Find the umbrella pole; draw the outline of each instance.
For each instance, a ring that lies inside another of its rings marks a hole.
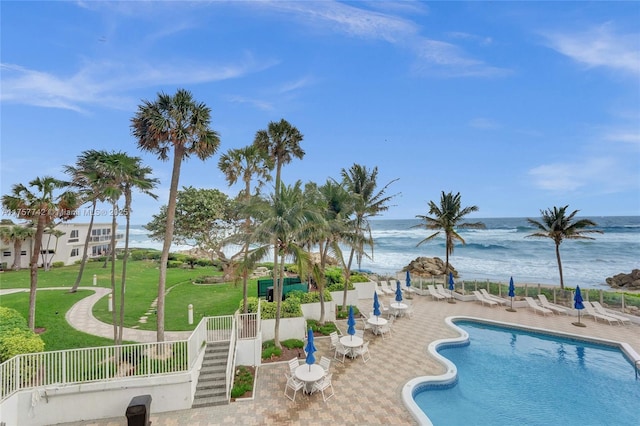
[[[510,297],[511,301],[511,305],[510,308],[507,308],[506,311],[512,312],[516,312],[516,311],[513,307],[513,297]]]

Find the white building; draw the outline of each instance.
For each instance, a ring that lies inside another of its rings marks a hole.
[[[56,226],[54,230],[64,232],[59,238],[50,233],[45,233],[42,238],[41,254],[38,263],[41,267],[45,262],[52,264],[56,262],[63,262],[66,266],[82,260],[83,249],[90,223],[63,223]],[[20,256],[20,262],[21,268],[28,268],[34,243],[33,238],[31,237],[22,242],[21,253],[14,253],[14,245],[13,241],[0,240],[0,264],[5,270],[12,267],[16,255]],[[108,254],[111,237],[111,223],[94,223],[92,228],[88,251],[89,259]],[[116,240],[123,239],[123,234],[116,234]],[[2,225],[6,226],[21,226],[19,225]]]

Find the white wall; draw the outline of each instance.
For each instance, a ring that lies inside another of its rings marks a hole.
[[[357,292],[357,299],[373,299],[373,295],[375,291],[377,284],[376,282],[370,281],[371,282],[355,283],[354,282],[354,286]]]
[[[314,303],[306,303],[301,305],[302,310],[304,318],[307,319],[319,320],[321,315],[321,304],[318,302]],[[335,306],[334,302],[325,302],[325,321],[335,321],[336,316],[335,313]]]

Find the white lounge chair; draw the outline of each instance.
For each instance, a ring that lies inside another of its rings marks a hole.
[[[542,307],[549,309],[555,312],[560,314],[561,313],[568,315],[568,310],[565,308],[550,303],[544,294],[538,294],[538,296],[537,296]]]
[[[442,295],[437,291],[433,285],[428,285],[427,288],[430,296],[435,300],[442,300],[446,299],[446,297]]]
[[[609,324],[615,323],[620,324],[621,322],[617,319],[611,316],[598,313],[592,305],[587,301],[583,301],[584,309],[587,315],[593,317],[596,322],[598,318],[609,322]]]
[[[395,294],[395,291],[391,289],[389,285],[388,286],[387,281],[380,281],[380,286],[382,290],[382,291],[388,295]]]
[[[537,304],[533,298],[531,297],[526,297],[524,298],[527,303],[528,303],[529,307],[533,309],[535,313],[540,313],[546,316],[548,314],[553,314],[553,312],[551,309],[545,308]]]
[[[500,297],[491,294],[485,289],[480,289],[481,294],[486,298],[490,300],[494,301],[501,305],[506,305],[509,301]]]
[[[436,286],[435,287],[437,292],[447,298],[451,298],[452,296],[451,291],[444,288],[442,284],[436,284]]]
[[[630,324],[631,320],[623,315],[606,310],[599,302],[593,301],[594,302],[590,302],[593,307],[595,311],[601,314],[615,318],[624,324]]]
[[[499,304],[495,301],[491,300],[487,298],[481,293],[478,291],[473,291],[473,293],[477,300],[481,302],[483,305],[486,304],[490,306],[496,306]]]

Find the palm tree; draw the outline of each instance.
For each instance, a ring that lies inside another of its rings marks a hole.
[[[44,271],[48,271],[50,268],[51,261],[55,255],[58,246],[59,238],[66,233],[62,231],[55,229],[56,223],[51,223],[44,232],[44,233],[48,235],[46,246],[45,248],[41,250]],[[52,235],[55,239],[55,246],[52,252],[49,247],[51,240]],[[52,255],[49,258],[48,255]]]
[[[304,157],[305,153],[300,146],[303,136],[298,129],[293,126],[285,120],[281,118],[280,122],[270,122],[266,130],[260,130],[255,134],[254,144],[263,154],[268,160],[268,166],[271,170],[275,167],[276,171],[274,197],[274,203],[278,204],[278,199],[281,193],[281,170],[283,165],[291,162],[294,157],[300,159]],[[276,340],[278,335],[280,315],[280,307],[283,289],[280,281],[278,263],[279,243],[277,237],[274,235],[272,242],[274,249],[274,296],[278,299],[275,326]]]
[[[559,270],[560,282],[561,289],[564,289],[563,273],[559,247],[564,239],[581,239],[592,240],[595,238],[582,235],[588,233],[603,233],[601,230],[589,229],[584,228],[597,225],[594,221],[587,219],[574,220],[575,216],[580,210],[576,210],[567,216],[566,213],[568,205],[561,207],[553,207],[553,209],[541,210],[542,221],[538,221],[533,219],[527,219],[529,223],[537,227],[539,231],[525,237],[536,237],[549,238],[554,241],[556,257]]]
[[[36,224],[34,235],[34,244],[30,262],[30,284],[29,315],[28,324],[30,329],[35,330],[35,319],[36,297],[38,274],[38,259],[42,245],[42,240],[45,228],[57,219],[68,220],[75,216],[77,205],[77,199],[76,194],[70,191],[65,191],[55,197],[54,191],[68,188],[68,183],[49,176],[35,178],[27,186],[20,184],[13,185],[11,195],[3,195],[2,204],[4,208],[12,211],[20,219],[28,220]]]
[[[415,216],[425,222],[414,226],[411,228],[424,228],[428,230],[438,230],[424,239],[417,244],[418,246],[438,236],[440,232],[444,232],[445,236],[446,257],[445,268],[445,275],[450,272],[449,261],[449,257],[454,251],[454,243],[456,239],[464,245],[466,241],[456,232],[456,228],[480,229],[484,229],[485,225],[481,222],[471,223],[459,223],[467,215],[480,209],[477,206],[461,207],[461,197],[459,192],[456,194],[442,192],[439,206],[433,201],[429,201],[429,214],[433,216],[419,215]]]
[[[112,152],[103,157],[96,165],[96,169],[108,184],[103,187],[105,195],[109,196],[113,206],[112,211],[111,251],[112,265],[112,291],[115,296],[115,247],[117,240],[117,226],[116,217],[123,213],[126,221],[125,236],[125,245],[124,249],[120,291],[119,321],[116,321],[114,309],[114,338],[115,344],[122,344],[122,336],[124,325],[124,315],[127,267],[130,226],[130,219],[133,189],[137,190],[156,199],[158,197],[150,191],[157,186],[158,179],[148,177],[152,172],[151,168],[143,166],[139,157],[132,157],[123,152]],[[123,209],[119,211],[117,203],[122,194],[125,200]]]
[[[71,185],[78,190],[80,199],[84,202],[91,202],[90,215],[90,220],[83,248],[83,253],[77,277],[70,291],[72,293],[76,292],[81,282],[88,258],[88,252],[97,204],[100,201],[105,201],[105,192],[112,182],[106,178],[105,174],[100,172],[101,164],[105,162],[106,158],[109,154],[105,151],[90,150],[86,150],[79,155],[74,166],[64,166],[64,172],[71,177]]]
[[[342,308],[346,309],[347,292],[351,266],[355,254],[357,260],[358,268],[360,268],[362,257],[367,255],[365,251],[365,246],[370,247],[372,257],[374,247],[369,218],[377,216],[390,208],[389,203],[396,194],[387,197],[386,192],[391,184],[398,180],[392,180],[381,189],[377,190],[378,167],[369,170],[366,166],[355,164],[348,170],[342,169],[341,173],[344,187],[355,196],[354,214],[355,218],[353,225],[357,238],[354,239],[349,258],[344,269],[345,279],[345,287]]]
[[[216,152],[220,143],[218,134],[210,129],[211,111],[204,103],[196,102],[190,92],[180,88],[173,97],[161,92],[155,102],[143,101],[131,123],[132,133],[137,139],[138,148],[144,151],[155,153],[161,161],[167,161],[170,157],[170,150],[173,149],[173,163],[167,211],[167,220],[160,264],[157,311],[157,341],[164,341],[165,297],[167,265],[171,243],[173,236],[177,196],[181,166],[183,160],[195,155],[202,160],[206,160]]]
[[[14,225],[10,226],[4,226],[0,227],[0,237],[6,244],[13,243],[14,259],[12,267],[13,270],[17,271],[21,269],[21,255],[23,242],[30,238],[32,238],[34,234],[34,228],[26,226]]]
[[[271,179],[265,158],[262,151],[258,149],[256,145],[252,145],[239,149],[230,149],[227,153],[222,155],[218,164],[219,169],[224,173],[229,186],[234,185],[240,178],[245,185],[244,189],[240,191],[239,198],[246,204],[252,196],[251,183],[254,179],[257,179],[256,195],[259,194],[260,189],[266,181]],[[248,264],[249,245],[249,241],[245,240],[243,246],[243,267],[241,271],[243,284],[243,312],[247,314],[248,310],[247,298],[248,278],[250,268]],[[246,215],[243,226],[244,233],[248,234],[251,227],[251,219],[250,215]]]

